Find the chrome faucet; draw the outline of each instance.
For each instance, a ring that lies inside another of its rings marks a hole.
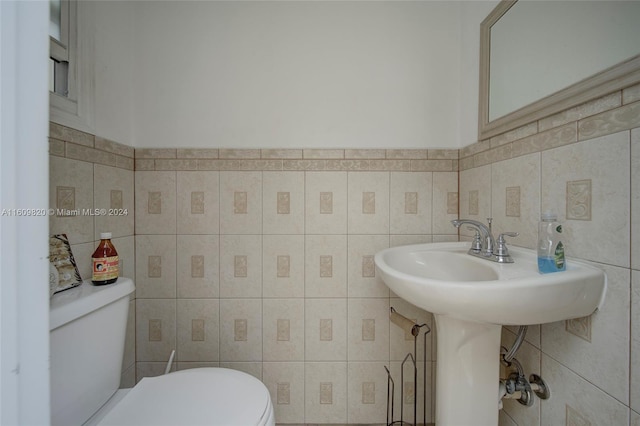
[[[511,232],[501,233],[498,238],[497,243],[492,234],[492,218],[487,218],[488,226],[478,221],[467,219],[452,220],[451,223],[457,228],[465,224],[470,225],[470,229],[476,230],[476,235],[471,247],[468,252],[471,255],[500,263],[514,263],[513,259],[509,254],[504,236],[514,237],[520,234]]]

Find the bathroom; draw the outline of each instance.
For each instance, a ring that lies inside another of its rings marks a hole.
[[[387,320],[389,306],[432,326],[432,317],[393,295],[375,275],[371,256],[383,248],[417,242],[457,241],[459,235],[449,220],[460,217],[482,220],[492,215],[497,230],[521,232],[510,244],[533,248],[539,212],[554,207],[565,222],[568,255],[596,262],[608,274],[609,286],[604,310],[586,318],[531,327],[518,357],[528,373],[539,373],[550,385],[554,398],[525,407],[508,400],[500,414],[501,425],[609,424],[640,425],[640,373],[635,369],[640,353],[639,258],[631,246],[640,244],[637,232],[640,215],[632,210],[640,180],[640,85],[618,90],[516,131],[478,140],[479,25],[498,2],[470,2],[87,2],[78,4],[79,52],[92,59],[80,64],[77,116],[53,108],[48,129],[49,151],[48,206],[84,208],[123,207],[127,216],[47,217],[50,234],[67,233],[83,277],[100,232],[111,231],[122,260],[122,275],[135,278],[121,386],[130,388],[142,377],[162,374],[172,349],[176,349],[175,370],[211,365],[239,369],[260,378],[271,392],[278,424],[385,423],[386,365],[397,374],[400,363],[413,344]],[[433,335],[427,347],[427,422],[434,422],[435,340]],[[503,329],[505,347],[515,339],[515,328]]]

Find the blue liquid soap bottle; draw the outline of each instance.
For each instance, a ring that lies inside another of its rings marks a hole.
[[[546,273],[557,272],[566,270],[566,263],[563,243],[561,242],[562,230],[562,226],[557,220],[557,216],[552,212],[547,211],[541,215],[541,219],[539,223],[538,234],[538,268],[540,273]]]

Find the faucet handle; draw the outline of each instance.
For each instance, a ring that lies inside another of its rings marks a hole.
[[[506,242],[504,237],[516,237],[520,234],[516,232],[505,232],[498,235],[497,246],[494,254],[499,257],[510,258],[507,246],[506,247]]]
[[[480,252],[482,249],[482,239],[480,233],[478,229],[474,227],[468,226],[467,229],[471,231],[474,231],[475,233],[474,239],[471,246],[471,250],[474,252]]]

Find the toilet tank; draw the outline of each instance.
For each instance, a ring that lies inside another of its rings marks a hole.
[[[50,304],[50,366],[51,388],[51,425],[81,425],[111,397],[119,387],[129,305],[129,296],[135,289],[132,279],[120,277],[116,283],[102,286],[95,286],[89,281],[85,281],[79,286],[54,295]]]

